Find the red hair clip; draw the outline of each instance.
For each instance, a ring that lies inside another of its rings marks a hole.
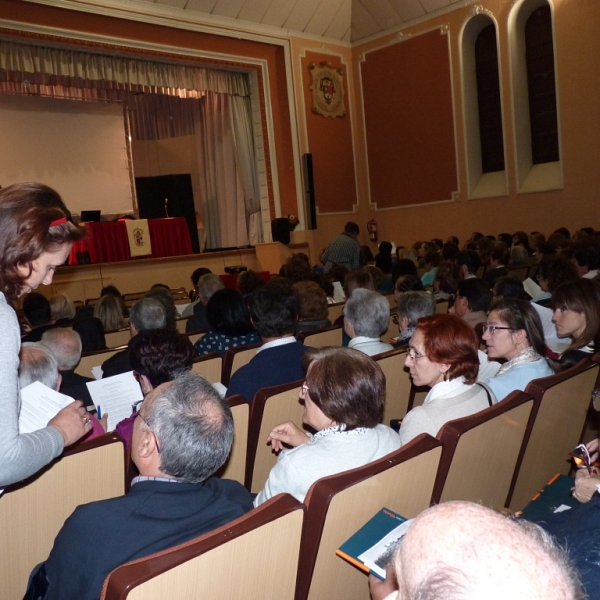
[[[49,228],[53,227],[67,222],[67,218],[64,216],[51,222]]]

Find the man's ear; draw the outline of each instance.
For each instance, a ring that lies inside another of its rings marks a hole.
[[[61,386],[62,380],[62,376],[59,372],[58,377],[56,389],[57,393],[59,391]]]
[[[145,430],[141,432],[140,441],[136,450],[137,455],[141,458],[147,459],[151,456],[156,448],[156,440],[154,434],[149,430]]]

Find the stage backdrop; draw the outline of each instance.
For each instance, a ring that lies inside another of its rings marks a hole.
[[[47,184],[59,192],[72,212],[78,215],[82,210],[101,209],[104,214],[132,212],[133,203],[127,156],[123,109],[121,103],[104,103],[37,97],[0,95],[0,185],[4,186],[21,181],[37,181]]]

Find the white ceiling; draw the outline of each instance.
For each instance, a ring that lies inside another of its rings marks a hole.
[[[267,31],[272,33],[278,29],[327,39],[339,42],[353,43],[387,32],[393,32],[412,22],[426,18],[434,13],[445,12],[475,0],[83,0],[29,0],[31,1],[77,9],[85,8],[94,12],[108,10],[142,15],[146,18],[153,16],[170,18],[174,20],[200,24],[215,25],[260,33]]]

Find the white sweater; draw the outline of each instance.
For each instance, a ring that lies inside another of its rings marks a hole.
[[[361,432],[332,432],[320,438],[292,449],[281,451],[276,464],[272,469],[264,488],[256,497],[253,505],[257,506],[279,493],[287,492],[303,503],[306,494],[313,483],[319,479],[367,464],[400,448],[400,437],[389,427],[379,424],[374,428]]]
[[[29,434],[19,435],[18,417],[20,406],[18,376],[20,341],[20,330],[15,312],[6,302],[4,295],[0,291],[0,461],[0,487],[23,480],[39,470],[62,452],[64,443],[63,437],[57,429],[48,427]]]

